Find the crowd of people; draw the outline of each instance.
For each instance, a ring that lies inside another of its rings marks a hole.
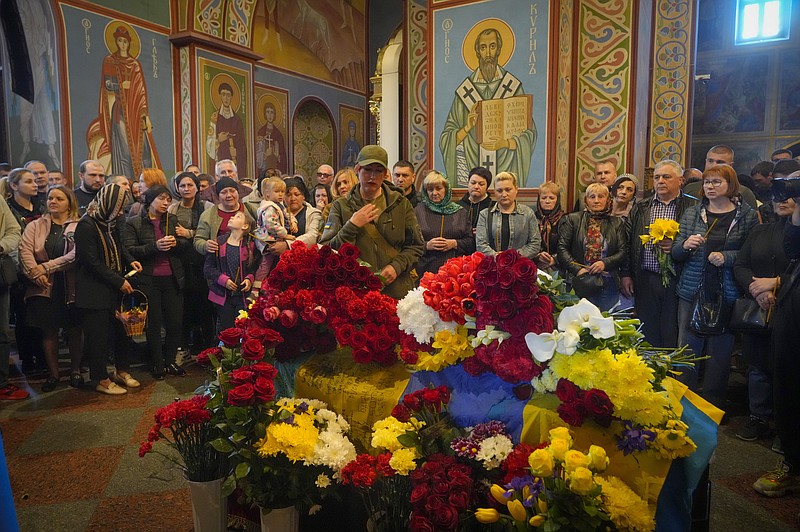
[[[121,395],[141,384],[131,373],[128,334],[116,316],[122,296],[148,301],[146,336],[152,378],[184,375],[176,354],[183,349],[201,350],[213,344],[218,331],[232,326],[237,315],[260,290],[282,253],[295,244],[355,245],[384,283],[384,293],[400,300],[427,272],[435,272],[449,259],[478,251],[490,256],[512,248],[536,262],[541,271],[562,276],[570,288],[605,311],[630,308],[640,319],[646,341],[657,348],[687,347],[703,360],[677,377],[723,411],[737,335],[725,325],[711,333],[695,327],[698,298],[720,302],[721,311],[730,311],[737,300],[749,298],[771,318],[772,328],[739,334],[742,353],[746,356],[750,419],[737,435],[745,441],[767,438],[777,428],[774,450],[786,453],[785,461],[755,484],[756,491],[775,497],[800,484],[800,397],[793,384],[800,376],[798,359],[786,348],[800,331],[797,297],[800,208],[791,194],[773,199],[774,178],[800,177],[800,163],[783,149],[753,168],[750,176],[736,175],[733,149],[722,144],[709,149],[703,171],[667,159],[655,164],[652,190],[642,191],[638,177],[619,173],[613,161],[598,161],[593,179],[568,213],[564,210],[564,191],[552,181],[541,185],[535,207],[518,201],[519,179],[514,173],[472,168],[464,196],[456,200],[448,177],[435,170],[425,174],[418,192],[415,165],[403,159],[390,168],[385,149],[371,144],[360,150],[353,169],[321,165],[313,179],[268,170],[256,180],[240,179],[234,161],[219,160],[212,177],[191,164],[170,181],[159,169],[145,168],[136,184],[121,176],[107,176],[98,160],[80,164],[78,186],[72,190],[62,172],[51,172],[38,160],[10,171],[0,184],[0,258],[17,266],[18,280],[0,288],[0,399],[25,399],[29,393],[8,382],[11,314],[23,373],[46,371],[43,392],[59,387],[58,347],[62,333],[70,352],[70,387],[93,386],[100,394]],[[679,222],[679,234],[650,243],[646,237],[656,219]],[[84,367],[89,367],[90,384],[81,376]]]

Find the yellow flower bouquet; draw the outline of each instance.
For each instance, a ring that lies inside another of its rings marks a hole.
[[[669,283],[676,273],[672,259],[670,254],[661,249],[658,244],[665,240],[674,240],[679,232],[679,223],[671,219],[656,218],[648,227],[648,234],[640,235],[640,239],[644,245],[654,245],[653,249],[660,267],[663,287],[667,287]]]

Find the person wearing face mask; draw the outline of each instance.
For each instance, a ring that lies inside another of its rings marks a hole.
[[[517,177],[511,172],[502,172],[495,176],[495,196],[498,202],[492,207],[480,211],[478,224],[476,228],[476,249],[486,255],[492,256],[508,249],[515,249],[523,256],[534,260],[541,250],[541,239],[538,222],[536,216],[531,208],[516,201],[518,192]]]
[[[420,277],[426,272],[437,273],[440,267],[449,259],[472,253],[475,248],[467,211],[460,205],[451,201],[451,191],[449,182],[440,172],[432,171],[424,178],[421,202],[415,207],[415,213],[421,229],[425,244],[425,250],[416,267],[417,272]]]
[[[560,269],[566,272],[568,281],[572,284],[578,296],[585,297],[603,311],[609,310],[618,303],[620,281],[619,270],[626,257],[627,249],[623,219],[609,216],[611,208],[610,192],[606,186],[600,183],[592,183],[587,187],[584,197],[585,210],[569,214],[561,222],[559,228],[558,260]],[[585,274],[601,277],[602,285],[597,291],[581,294],[575,279]]]
[[[615,181],[611,189],[611,195],[613,200],[611,216],[619,217],[626,221],[636,201],[636,195],[638,184],[638,179],[632,174],[621,174]]]
[[[492,173],[487,169],[483,167],[474,167],[469,173],[467,193],[460,199],[458,203],[467,210],[468,216],[470,220],[473,235],[475,235],[480,212],[495,205],[495,201],[493,201],[489,194],[489,187],[492,181]]]
[[[546,182],[540,186],[536,210],[542,242],[542,248],[536,258],[537,267],[549,274],[556,270],[557,264],[556,259],[559,235],[557,230],[559,222],[565,214],[561,207],[560,200],[561,187],[553,182]]]

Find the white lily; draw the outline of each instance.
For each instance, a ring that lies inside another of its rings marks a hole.
[[[564,308],[561,312],[558,319],[558,330],[563,331],[577,328],[578,332],[588,325],[589,320],[594,317],[599,318],[603,317],[600,309],[583,297],[577,304]]]
[[[480,344],[487,345],[496,340],[500,343],[511,336],[510,334],[495,328],[493,325],[488,325],[482,330],[477,332],[475,337],[471,340],[472,347],[476,349]]]
[[[566,355],[571,355],[575,353],[580,340],[580,332],[574,328],[569,328],[569,329],[558,334],[556,349],[559,353]]]
[[[612,317],[591,317],[587,322],[587,327],[594,338],[599,339],[605,339],[614,337],[616,333],[614,321]]]
[[[554,330],[552,333],[536,333],[530,332],[525,335],[526,345],[536,361],[541,362],[545,362],[551,359],[555,352],[558,340],[559,332]]]

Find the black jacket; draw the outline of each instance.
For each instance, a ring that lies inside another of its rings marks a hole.
[[[559,240],[557,257],[559,269],[567,273],[568,278],[574,276],[582,267],[578,263],[585,263],[585,240],[588,230],[589,214],[585,211],[563,216],[558,225]],[[617,217],[606,216],[600,222],[601,230],[606,246],[606,256],[601,259],[605,265],[605,271],[612,275],[619,288],[620,285],[619,269],[624,264],[628,245],[623,220]]]
[[[138,280],[139,284],[146,285],[151,281],[156,256],[158,252],[156,245],[155,231],[146,211],[141,214],[128,220],[125,226],[124,235],[125,246],[133,257],[141,263],[143,269]],[[179,289],[183,289],[185,282],[185,276],[182,258],[190,244],[188,238],[176,237],[177,246],[169,251],[169,261],[173,276]],[[161,229],[171,235],[176,235],[177,216],[171,215],[162,217],[160,221]],[[168,232],[166,229],[167,218],[169,222]]]
[[[480,211],[494,206],[495,201],[488,195],[482,200],[476,204],[472,203],[469,198],[469,194],[467,192],[458,202],[468,213],[468,217],[470,218],[471,226],[473,230],[477,227]]]
[[[620,268],[620,275],[624,277],[631,277],[635,279],[641,268],[642,252],[644,248],[639,236],[648,234],[647,227],[650,223],[651,207],[653,196],[636,203],[633,207],[625,223],[625,230],[628,240],[626,260]],[[693,197],[682,194],[676,198],[676,221],[680,221],[683,214],[689,207],[696,205],[697,200]],[[675,264],[676,271],[679,275],[681,264]]]
[[[76,307],[97,310],[117,308],[122,294],[119,290],[125,280],[123,276],[129,267],[130,263],[136,260],[132,257],[118,237],[118,229],[113,231],[122,266],[126,271],[114,271],[105,264],[103,243],[96,220],[84,215],[78,223],[75,231],[76,259],[77,266],[76,275]]]

